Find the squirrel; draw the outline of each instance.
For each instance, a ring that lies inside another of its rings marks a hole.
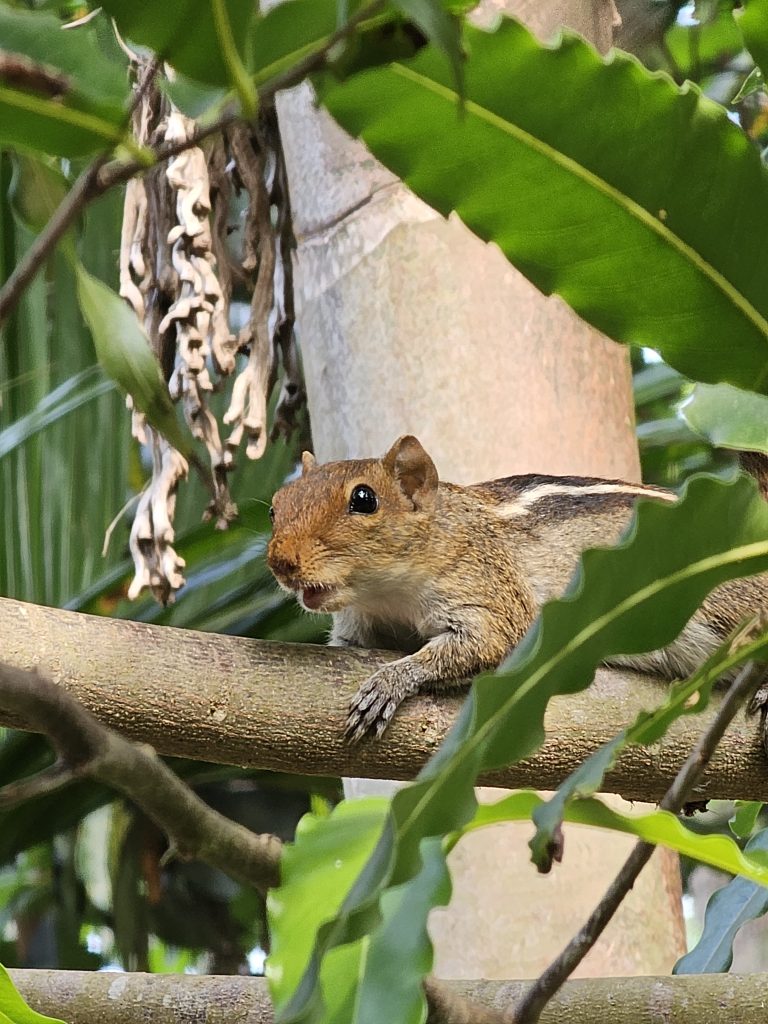
[[[355,743],[368,733],[381,736],[403,699],[420,691],[447,691],[466,684],[478,673],[498,666],[523,637],[545,602],[562,594],[584,549],[614,544],[625,530],[639,497],[674,503],[678,496],[662,487],[596,478],[523,474],[464,487],[439,480],[433,461],[415,436],[400,436],[383,458],[317,464],[309,451],[302,455],[303,474],[276,492],[269,514],[274,527],[266,559],[281,588],[293,593],[306,611],[333,613],[330,645],[393,649],[407,654],[381,668],[361,685],[349,708],[345,738]],[[670,679],[688,676],[745,617],[768,603],[768,574],[724,583],[709,595],[675,641],[662,649],[641,655],[616,656],[607,662],[652,672]]]

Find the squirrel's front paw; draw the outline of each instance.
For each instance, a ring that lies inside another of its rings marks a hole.
[[[381,736],[404,698],[415,693],[418,688],[401,665],[395,664],[382,668],[362,684],[350,705],[344,737],[349,744],[355,744],[366,735]]]

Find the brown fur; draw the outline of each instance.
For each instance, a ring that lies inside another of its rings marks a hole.
[[[347,733],[355,741],[367,732],[382,733],[403,698],[424,689],[448,689],[501,662],[527,631],[543,602],[562,593],[584,548],[614,544],[626,527],[640,489],[648,496],[670,501],[670,491],[592,478],[562,478],[528,475],[464,487],[438,481],[435,466],[415,437],[401,437],[382,459],[352,460],[319,466],[305,457],[303,475],[274,495],[274,529],[267,560],[280,585],[294,593],[305,608],[334,613],[331,643],[406,650],[411,654],[378,670],[360,689],[351,705]],[[677,640],[662,651],[614,660],[674,677],[689,673],[744,617],[767,602],[768,579],[761,577],[727,582],[711,594]],[[353,489],[363,484],[374,489],[379,505],[373,514],[349,513]]]

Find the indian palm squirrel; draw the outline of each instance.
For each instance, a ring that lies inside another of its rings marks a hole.
[[[496,667],[523,637],[545,602],[562,594],[584,549],[615,544],[626,527],[639,496],[671,503],[677,496],[664,488],[596,478],[519,475],[464,487],[439,480],[433,461],[415,436],[401,436],[382,458],[316,464],[311,453],[303,453],[303,475],[275,493],[271,511],[274,532],[268,548],[268,563],[280,586],[294,594],[305,610],[334,614],[329,643],[409,652],[402,658],[383,666],[361,685],[350,706],[345,736],[353,743],[369,732],[380,737],[403,699],[419,691],[451,691],[484,670]],[[710,594],[673,643],[648,654],[615,657],[609,661],[676,679],[690,674],[745,617],[768,604],[768,574],[724,583]]]

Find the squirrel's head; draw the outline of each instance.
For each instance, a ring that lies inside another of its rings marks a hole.
[[[346,461],[317,465],[309,452],[302,455],[303,475],[274,494],[272,510],[273,535],[268,548],[267,562],[281,587],[295,594],[302,606],[311,611],[334,612],[354,603],[375,604],[407,593],[413,570],[412,560],[426,537],[437,499],[438,475],[432,460],[416,438],[409,435],[399,438],[383,458]]]

